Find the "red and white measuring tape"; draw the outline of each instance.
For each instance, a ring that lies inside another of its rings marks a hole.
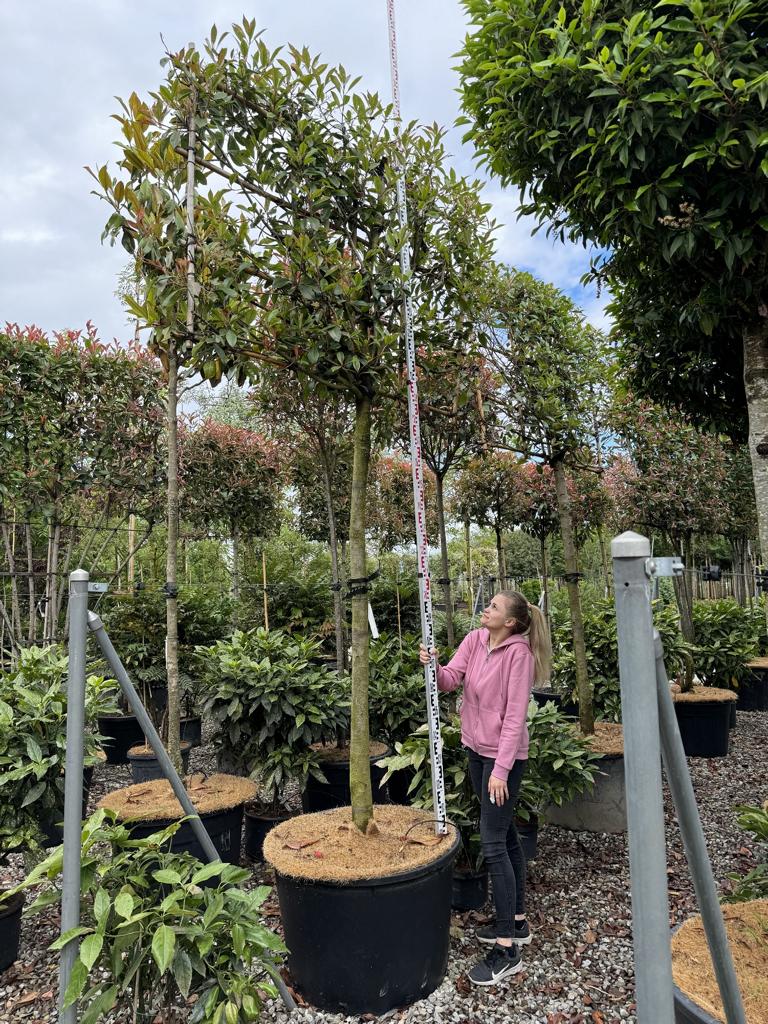
[[[415,354],[412,298],[408,287],[404,299],[405,321],[405,340],[407,375],[410,446],[417,548],[422,640],[426,648],[431,651],[434,646],[434,631],[428,549],[425,518],[425,499]],[[436,665],[436,661],[433,657],[425,668],[425,679],[430,746],[433,798],[437,833],[444,834],[447,830],[444,776],[440,728]],[[394,0],[387,0],[393,107],[395,117],[399,123],[401,116]],[[397,199],[399,223],[404,230],[408,226],[404,167],[401,165],[397,183]],[[410,276],[410,254],[407,240],[400,251],[400,261],[403,277]]]

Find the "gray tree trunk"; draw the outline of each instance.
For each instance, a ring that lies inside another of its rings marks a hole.
[[[767,558],[768,548],[768,321],[764,316],[757,324],[745,329],[743,338],[744,380],[749,422],[749,436],[748,441],[752,467],[757,513],[759,541],[763,559]],[[764,606],[768,618],[768,600]]]
[[[442,475],[436,474],[436,500],[440,545],[442,577],[446,581],[442,584],[445,603],[446,631],[447,646],[454,648],[453,610],[449,563],[445,525],[444,502],[444,481]]]

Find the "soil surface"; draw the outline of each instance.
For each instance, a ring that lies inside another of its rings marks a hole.
[[[352,823],[351,808],[345,807],[294,817],[280,824],[267,835],[264,844],[264,858],[281,874],[309,879],[342,882],[396,875],[436,860],[451,847],[456,833],[450,826],[446,835],[436,836],[431,812],[398,805],[375,805],[373,818],[365,835]]]
[[[768,898],[747,903],[726,905],[722,908],[725,923],[748,1024],[768,1024]],[[726,1020],[701,918],[698,914],[684,923],[672,939],[673,977],[676,985],[697,1005],[723,1024]]]
[[[100,800],[97,806],[114,810],[121,820],[139,819],[145,821],[156,821],[183,817],[185,813],[175,796],[169,782],[162,779],[128,786],[109,793]],[[215,773],[207,779],[201,774],[186,777],[186,789],[195,808],[201,814],[226,810],[255,799],[257,792],[257,785],[250,780],[236,776]]]
[[[147,744],[141,744],[131,747],[128,751],[129,755],[148,757],[156,757],[155,752],[151,745]],[[181,750],[184,752],[190,749],[191,745],[190,741],[181,741]]]
[[[592,751],[599,754],[609,756],[620,756],[624,754],[623,729],[621,723],[603,722],[595,722],[595,733],[588,738]]]
[[[312,749],[319,751],[321,762],[333,763],[336,762],[349,762],[350,750],[349,745],[339,746],[318,743],[312,745]],[[369,753],[371,757],[383,757],[388,753],[389,748],[385,743],[378,741],[371,741],[369,745]]]
[[[732,690],[721,688],[705,686],[695,686],[689,692],[672,693],[674,703],[698,703],[733,702],[737,700],[737,694]]]

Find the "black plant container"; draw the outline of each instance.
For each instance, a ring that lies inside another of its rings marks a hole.
[[[19,952],[21,932],[21,921],[24,902],[24,894],[20,893],[0,904],[0,974],[17,960]]]
[[[454,869],[453,877],[451,905],[454,910],[462,911],[479,910],[485,905],[488,895],[488,874],[487,869],[477,872],[471,872]]]
[[[304,813],[314,812],[351,805],[351,799],[349,781],[349,760],[329,761],[320,760],[319,766],[328,781],[324,784],[310,775],[308,779],[302,799]],[[393,752],[388,748],[384,753],[370,757],[372,791],[374,803],[388,803],[387,787],[380,787],[386,770],[376,762],[389,755]]]
[[[548,702],[554,703],[558,709],[568,717],[578,718],[578,704],[569,699],[567,696],[548,688],[538,689],[534,688],[531,695],[538,707],[542,707]]]
[[[165,777],[159,762],[153,751],[145,753],[132,753],[128,751],[127,758],[131,768],[131,772],[134,784],[157,780]],[[181,750],[182,765],[184,774],[188,772],[188,767],[191,745],[188,741],[182,741]]]
[[[674,986],[674,1018],[675,1024],[720,1024],[719,1019],[712,1016],[704,1009],[696,1004],[676,986]]]
[[[387,783],[387,788],[390,801],[394,804],[402,805],[406,805],[410,804],[410,797],[408,791],[412,781],[415,776],[415,771],[409,767],[393,772]]]
[[[286,945],[290,951],[287,964],[294,984],[308,1002],[321,1009],[348,1014],[382,1014],[428,996],[442,983],[448,963],[453,864],[460,842],[458,833],[448,849],[434,862],[395,876],[334,884],[330,882],[293,878],[277,873],[277,886]]]
[[[128,751],[131,747],[143,742],[144,736],[135,716],[131,715],[111,715],[98,717],[98,731],[104,739],[103,744],[108,764],[123,764],[128,763]]]
[[[181,717],[180,728],[180,740],[189,742],[192,747],[202,746],[202,716],[192,715]]]
[[[739,683],[737,694],[737,709],[743,711],[768,711],[768,670],[754,670]]]
[[[240,864],[243,817],[243,805],[235,808],[201,814],[200,817],[221,859],[227,863]],[[194,834],[189,821],[185,821],[173,836],[170,845],[170,850],[175,853],[188,852],[205,863],[208,859]],[[137,820],[124,822],[135,839],[141,839],[164,829],[178,819],[162,819],[149,822]]]
[[[731,701],[713,701],[707,702],[675,702],[675,709],[685,754],[689,757],[702,757],[706,758],[726,756],[729,751],[730,735]]]
[[[288,815],[276,816],[255,808],[250,808],[246,806],[244,812],[244,842],[246,855],[252,860],[258,862],[263,862],[263,843],[268,832],[280,822],[287,820]]]

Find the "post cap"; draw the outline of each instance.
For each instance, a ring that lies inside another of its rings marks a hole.
[[[613,558],[630,558],[641,557],[645,558],[649,557],[651,552],[649,539],[644,536],[633,531],[626,531],[613,539],[611,543],[611,554]]]
[[[90,577],[88,571],[83,569],[76,569],[70,573],[70,583],[81,582],[87,582]]]

